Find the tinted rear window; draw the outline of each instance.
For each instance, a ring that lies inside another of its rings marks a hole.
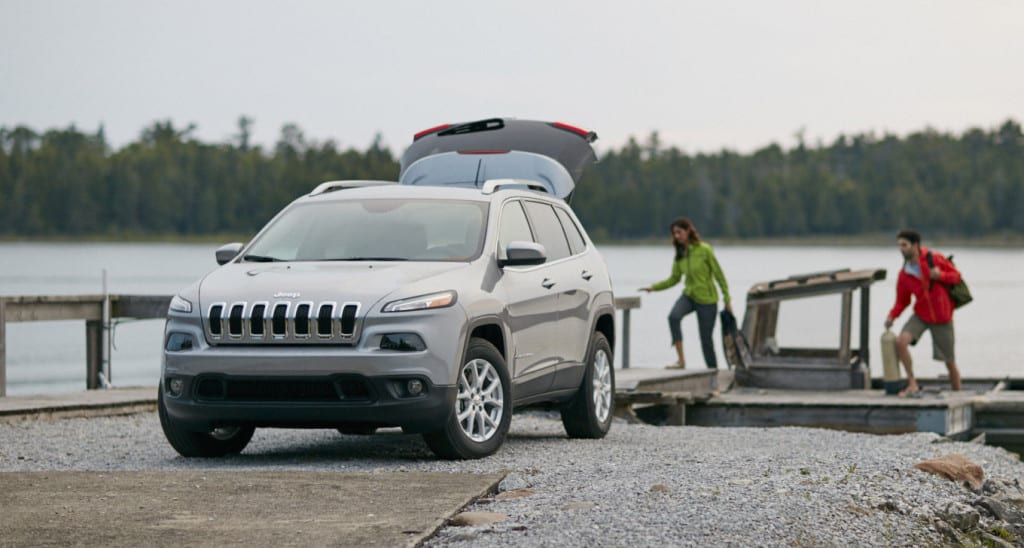
[[[572,254],[574,255],[580,253],[585,250],[586,246],[585,241],[582,236],[578,227],[567,212],[561,208],[556,207],[555,210],[562,225],[569,242]]]
[[[561,225],[552,206],[543,203],[527,201],[525,205],[540,244],[545,247],[548,261],[554,261],[571,255],[570,249]]]

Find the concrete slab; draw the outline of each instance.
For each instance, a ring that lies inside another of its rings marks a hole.
[[[71,545],[88,546],[299,546],[415,546],[433,534],[449,517],[475,499],[494,490],[504,474],[270,472],[234,471],[206,471],[202,472],[56,472],[0,473],[0,492],[4,493],[0,518],[1,544],[13,546]]]
[[[157,387],[138,387],[91,390],[69,393],[0,397],[0,422],[9,422],[28,419],[51,419],[129,414],[156,410]]]

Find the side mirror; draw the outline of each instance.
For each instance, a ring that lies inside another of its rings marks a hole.
[[[237,256],[245,244],[236,242],[223,245],[215,251],[216,260],[219,265],[223,265],[232,260]]]
[[[499,266],[526,266],[543,264],[546,260],[546,251],[543,245],[534,242],[518,241],[513,241],[508,244],[506,248],[506,259],[499,259]]]

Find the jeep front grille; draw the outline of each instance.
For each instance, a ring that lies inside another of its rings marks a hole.
[[[351,345],[358,341],[360,303],[312,302],[291,303],[287,302],[257,302],[253,303],[241,302],[227,303],[221,302],[210,305],[204,323],[207,339],[214,344],[297,344],[314,343]]]

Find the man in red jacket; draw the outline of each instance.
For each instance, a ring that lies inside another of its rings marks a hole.
[[[911,303],[911,296],[914,297],[913,314],[904,326],[896,341],[897,355],[907,371],[908,381],[907,386],[900,396],[911,395],[920,391],[913,372],[909,346],[915,344],[926,329],[931,332],[934,359],[945,362],[948,370],[951,386],[954,391],[961,389],[960,374],[955,361],[953,315],[954,306],[948,294],[948,287],[961,281],[961,275],[949,260],[921,245],[921,235],[913,230],[903,230],[898,233],[898,244],[905,261],[897,280],[896,301],[885,322],[886,329],[891,327],[894,321]]]

